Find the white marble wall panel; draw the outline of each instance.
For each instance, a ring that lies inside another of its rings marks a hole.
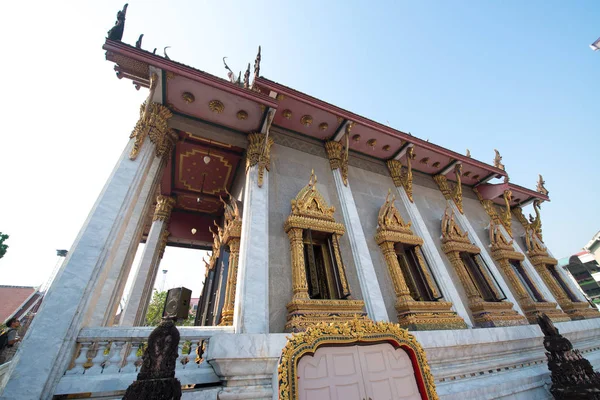
[[[373,321],[389,321],[383,297],[377,278],[364,233],[361,224],[361,218],[356,207],[350,187],[350,182],[347,187],[343,182],[340,171],[341,170],[337,169],[332,171],[340,200],[342,212],[346,229],[346,234],[349,238],[352,252],[365,304],[367,314]]]
[[[269,269],[269,238],[268,234],[269,218],[269,174],[266,170],[262,187],[258,187],[258,166],[253,166],[248,170],[244,195],[244,202],[237,285],[234,312],[234,328],[237,333],[265,333],[269,331]]]

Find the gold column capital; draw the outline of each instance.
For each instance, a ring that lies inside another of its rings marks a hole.
[[[149,137],[152,142],[156,145],[156,155],[163,158],[172,148],[172,144],[174,139],[172,130],[168,128],[168,121],[173,115],[169,108],[161,104],[152,102],[147,104],[145,103],[140,106],[140,117],[129,138],[134,138],[134,144],[129,157],[132,161],[136,159],[146,137]]]
[[[457,178],[457,183],[453,185],[448,181],[445,175],[438,174],[433,177],[434,181],[437,183],[440,190],[446,199],[447,200],[453,200],[459,210],[461,214],[464,214],[462,202],[462,196],[461,173],[461,169],[459,166],[455,171]]]
[[[403,169],[403,165],[401,161],[393,159],[387,161],[386,164],[395,185],[397,187],[403,186],[410,201],[413,202],[412,186],[413,182],[412,161],[415,157],[415,155],[412,147],[409,147],[406,154],[406,165]]]
[[[348,183],[348,157],[343,145],[339,142],[333,141],[329,141],[325,143],[325,146],[330,164],[331,170],[339,169],[342,176],[342,181],[346,187]]]
[[[265,168],[268,172],[270,169],[270,151],[271,147],[274,142],[272,138],[267,138],[265,133],[249,133],[248,138],[249,144],[247,149],[246,166],[246,172],[253,166],[258,165],[258,186],[262,188],[264,177]]]
[[[176,201],[174,197],[159,195],[157,198],[157,203],[153,218],[153,222],[158,220],[163,221],[168,221],[170,217],[172,209],[175,205]]]

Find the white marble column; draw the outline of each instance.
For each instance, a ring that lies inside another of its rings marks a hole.
[[[249,144],[247,154],[246,182],[244,190],[244,199],[237,283],[233,320],[234,332],[239,333],[269,333],[268,267],[269,247],[268,227],[269,215],[269,186],[268,171],[270,148],[273,142],[269,137],[265,150],[265,135],[261,133],[248,134]]]
[[[142,326],[144,321],[145,304],[141,304],[151,295],[155,276],[159,263],[163,237],[175,199],[171,197],[159,195],[157,199],[157,203],[153,218],[153,222],[150,229],[139,265],[121,318],[120,325],[125,326]]]
[[[440,254],[435,246],[435,244],[417,207],[409,198],[403,186],[396,187],[399,198],[407,211],[414,230],[415,234],[423,239],[424,243],[422,247],[423,252],[434,274],[437,278],[437,281],[444,296],[444,300],[452,302],[454,311],[463,319],[470,329],[474,326],[471,316],[462,302],[459,294],[456,288],[452,283],[452,279]]]
[[[477,234],[465,215],[460,212],[453,200],[447,200],[451,205],[459,225],[463,230],[468,232],[468,235],[471,240],[480,250],[480,254],[483,259],[507,298],[513,305],[514,309],[524,316],[525,314],[516,300],[490,255],[487,248],[479,238]]]
[[[342,213],[346,229],[346,235],[348,236],[363,298],[367,312],[369,318],[375,321],[389,321],[382,294],[375,271],[359,216],[349,184],[345,186],[339,168],[332,171],[341,207]]]

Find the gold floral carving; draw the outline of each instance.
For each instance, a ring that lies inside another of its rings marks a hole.
[[[463,329],[467,327],[463,319],[452,311],[452,303],[440,301],[415,301],[411,295],[405,279],[411,279],[411,276],[405,277],[399,263],[395,249],[395,244],[400,243],[408,245],[414,245],[419,267],[423,273],[425,281],[435,298],[440,298],[439,293],[420,250],[424,240],[412,233],[409,223],[405,223],[394,204],[395,199],[390,190],[378,214],[378,225],[375,240],[382,251],[389,271],[396,296],[396,302],[395,307],[397,311],[399,324],[404,328],[417,330],[432,329]]]
[[[320,124],[319,125],[319,129],[322,131],[326,131],[328,128],[328,124],[324,122]]]
[[[237,119],[240,120],[246,120],[248,119],[248,115],[247,111],[243,110],[239,110],[236,115]]]
[[[319,347],[359,344],[365,345],[379,343],[391,343],[394,347],[403,349],[407,352],[413,363],[417,380],[423,382],[421,398],[429,400],[438,400],[433,376],[427,361],[425,352],[413,335],[395,324],[387,322],[376,322],[363,318],[355,318],[345,322],[321,323],[312,326],[304,332],[292,335],[283,350],[278,367],[279,393],[279,400],[297,400],[299,396],[297,382],[297,369],[299,360],[304,356],[314,354]]]
[[[414,151],[412,147],[408,147],[406,154],[406,168],[403,168],[402,163],[398,160],[388,160],[386,164],[396,187],[402,186],[405,190],[410,201],[413,202],[413,193],[412,186],[413,180],[412,165],[412,161],[415,157]]]
[[[508,211],[508,216],[505,209],[505,211],[498,210],[498,207],[494,204],[492,200],[484,199],[476,188],[473,188],[473,190],[477,196],[480,202],[488,215],[496,225],[501,224],[504,226],[510,236],[512,237],[512,215],[509,206]],[[508,204],[510,204],[510,199]]]
[[[376,139],[370,139],[367,141],[367,145],[370,147],[374,148],[377,142]]]
[[[262,188],[264,177],[264,171],[270,171],[270,151],[271,147],[274,142],[272,138],[266,138],[266,135],[262,133],[252,133],[248,135],[249,143],[247,151],[246,166],[246,173],[252,166],[258,165],[258,186]]]
[[[505,208],[501,212],[499,216],[505,228],[510,236],[512,237],[512,216],[510,203],[512,199],[512,192],[509,190],[505,190],[503,194],[503,198],[505,202]]]
[[[357,143],[361,142],[360,141],[361,136],[358,134],[356,134],[352,136],[352,140]]]
[[[320,192],[316,188],[317,178],[312,170],[308,185],[300,190],[295,199],[291,200],[291,213],[284,223],[284,229],[290,240],[292,268],[292,282],[293,296],[291,302],[287,305],[288,313],[288,319],[285,329],[289,331],[300,331],[305,329],[313,323],[322,321],[346,320],[357,314],[363,314],[364,301],[359,300],[314,300],[309,298],[304,256],[303,232],[305,229],[332,234],[333,254],[340,269],[341,286],[345,293],[349,293],[349,289],[344,272],[345,268],[342,262],[337,238],[345,233],[344,225],[336,222],[333,216],[335,208],[328,205]]]
[[[159,195],[157,198],[157,202],[155,210],[153,217],[153,221],[161,221],[168,222],[171,214],[172,209],[176,202],[175,198],[167,196]]]
[[[225,105],[219,100],[211,100],[208,105],[210,110],[210,111],[214,112],[219,113],[219,114],[223,112],[225,108]]]
[[[303,126],[308,127],[313,123],[313,117],[309,115],[305,115],[301,117],[300,121]]]
[[[178,137],[173,130],[168,128],[168,121],[173,115],[169,109],[161,104],[155,103],[149,103],[148,105],[142,104],[140,108],[140,117],[129,137],[134,139],[134,143],[129,158],[134,161],[139,153],[146,137],[149,137],[152,142],[156,145],[156,155],[162,157],[168,155]]]
[[[390,150],[391,146],[389,145],[384,145],[382,148],[382,150],[387,152],[388,151]]]
[[[535,199],[533,203],[534,213],[535,211],[536,216],[535,218],[531,216],[531,213],[529,216],[529,223],[530,221],[529,227],[535,232],[538,237],[542,240],[542,225],[540,211],[541,206],[541,202],[539,199]]]
[[[289,120],[292,116],[292,114],[291,110],[287,109],[286,109],[282,111],[282,116],[287,119]]]
[[[477,246],[471,243],[468,237],[468,233],[462,231],[456,222],[454,213],[447,206],[442,221],[442,250],[447,256],[454,268],[466,292],[470,309],[477,325],[481,327],[522,325],[528,321],[512,309],[513,304],[507,301],[493,302],[485,302],[475,285],[461,257],[461,253],[479,254],[480,250]],[[485,267],[481,263],[478,257],[474,258],[487,285],[493,291],[496,298],[501,298],[492,282],[492,278]]]
[[[325,142],[325,146],[330,163],[331,170],[339,169],[341,174],[344,185],[347,186],[348,182],[348,158],[346,150],[340,142],[332,141]]]
[[[457,181],[453,186],[448,180],[445,175],[440,174],[433,176],[434,180],[438,185],[442,193],[447,200],[453,200],[460,212],[464,215],[462,200],[462,186],[461,182],[462,168],[462,164],[457,163],[454,170]]]
[[[233,317],[235,302],[240,243],[242,223],[241,203],[230,194],[228,193],[228,197],[227,201],[220,197],[220,199],[224,206],[224,226],[220,240],[221,244],[229,246],[229,265],[224,305],[222,313],[221,320],[219,325],[224,326],[233,324]]]
[[[433,168],[437,168],[440,167],[440,163],[441,162],[437,161],[433,163],[432,166]]]
[[[182,99],[187,103],[190,104],[194,102],[195,101],[195,97],[192,93],[188,92],[184,92],[182,95]]]

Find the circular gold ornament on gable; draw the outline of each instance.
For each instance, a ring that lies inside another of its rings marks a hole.
[[[319,127],[320,130],[324,131],[328,129],[328,124],[324,122],[320,124]]]
[[[360,140],[361,136],[359,134],[355,134],[355,136],[354,134],[352,138],[353,140],[353,141],[358,143]]]
[[[309,115],[303,115],[300,120],[301,124],[307,127],[309,127],[313,122],[313,117]]]
[[[211,100],[209,103],[209,108],[212,112],[221,113],[223,112],[225,107],[223,103],[219,100]]]
[[[382,148],[382,150],[387,152],[388,151],[390,150],[390,145],[384,145]]]
[[[287,119],[289,120],[292,116],[292,114],[291,110],[287,109],[286,109],[282,111],[282,116]]]
[[[248,117],[248,113],[244,110],[239,110],[236,115],[237,119],[240,120],[246,120]]]
[[[371,147],[374,147],[376,144],[376,139],[371,139],[367,141],[367,145]]]
[[[192,93],[188,92],[184,92],[182,95],[182,99],[187,103],[190,104],[194,102],[195,101],[195,97]]]

